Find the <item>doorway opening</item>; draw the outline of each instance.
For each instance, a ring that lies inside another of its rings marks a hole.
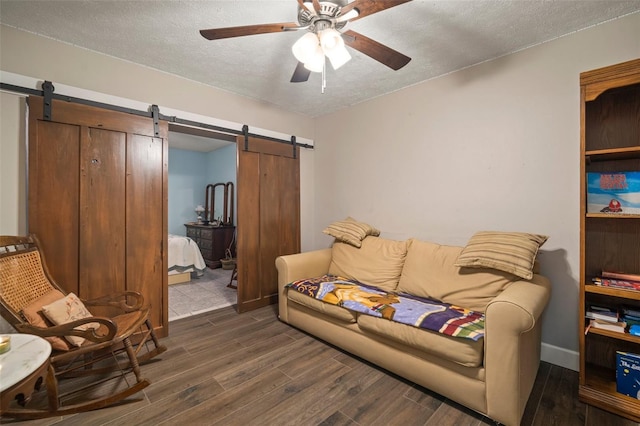
[[[175,238],[180,243],[181,257],[178,262],[188,267],[193,260],[191,269],[171,265],[172,241],[169,245],[170,254],[168,300],[168,316],[171,321],[237,304],[236,281],[232,280],[233,269],[224,269],[218,259],[214,262],[214,253],[220,257],[220,251],[235,253],[235,226],[215,229],[197,226],[199,217],[203,216],[200,208],[206,205],[206,187],[211,184],[231,182],[230,188],[236,188],[237,162],[237,152],[235,136],[204,129],[174,124],[169,124],[168,185],[168,233],[170,239]],[[223,195],[220,190],[215,201],[216,211],[212,211],[206,219],[222,217]],[[204,257],[194,260],[189,258],[194,250]],[[181,243],[177,237],[187,239],[187,243]],[[237,225],[237,217],[232,217],[232,223]],[[182,278],[171,277],[182,272]],[[238,200],[234,193],[230,200]],[[237,206],[229,207],[234,212]],[[192,247],[183,247],[188,243]],[[214,243],[218,247],[213,250]]]

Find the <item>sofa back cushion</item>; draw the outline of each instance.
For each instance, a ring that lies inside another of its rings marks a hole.
[[[395,291],[401,274],[407,253],[407,241],[396,241],[378,237],[368,236],[363,240],[360,248],[336,241],[332,248],[332,258],[329,269],[330,274],[357,280],[362,283],[375,286],[387,291]]]
[[[461,268],[454,265],[463,247],[448,246],[412,239],[409,243],[409,247],[403,270],[400,279],[397,291],[423,297],[428,297],[475,311],[484,312],[488,303],[505,289],[516,277],[506,272],[490,269]]]

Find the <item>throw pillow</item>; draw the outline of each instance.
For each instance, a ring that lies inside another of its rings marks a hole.
[[[525,233],[513,232],[483,231],[475,234],[461,252],[455,264],[460,267],[483,268],[491,268],[507,272],[528,280],[533,277],[533,267],[539,248],[548,240],[547,236]]]
[[[43,314],[42,309],[43,306],[64,298],[64,294],[57,290],[52,290],[33,301],[22,310],[22,314],[29,324],[37,327],[46,328],[52,325]],[[69,351],[69,344],[62,338],[55,336],[44,337],[51,345],[53,349],[61,351]]]
[[[372,285],[387,291],[394,291],[397,286],[407,253],[407,242],[390,240],[378,237],[369,237],[363,239],[361,249],[348,244],[337,242],[332,246],[332,259],[328,270],[330,274],[356,280],[364,284]]]
[[[342,221],[334,222],[322,231],[324,233],[333,237],[339,241],[347,243],[355,247],[360,248],[362,244],[362,240],[368,236],[380,236],[380,231],[368,224],[356,221],[355,219],[349,217]]]
[[[67,296],[50,304],[43,306],[42,309],[46,317],[56,325],[65,324],[80,319],[92,317],[92,315],[86,308],[80,299],[73,293],[69,293]],[[64,336],[72,345],[81,346],[85,339],[77,336]],[[88,323],[74,328],[77,330],[97,329],[101,325],[98,323]]]

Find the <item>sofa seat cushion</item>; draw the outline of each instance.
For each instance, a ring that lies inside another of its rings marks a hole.
[[[477,341],[449,336],[440,333],[422,329],[381,318],[367,315],[359,315],[357,321],[359,328],[364,331],[378,335],[416,349],[451,361],[466,367],[478,367],[482,365],[483,357],[484,338]]]
[[[350,323],[355,323],[357,314],[354,312],[336,305],[329,304],[313,298],[297,291],[287,290],[287,299],[294,302],[307,307],[318,312],[332,317],[339,320]]]
[[[347,280],[330,275],[325,275],[320,277],[297,281],[287,284],[288,295],[298,292],[314,300],[341,307],[357,313],[379,317],[415,327],[431,330],[450,336],[475,340],[481,340],[484,336],[484,314],[429,299],[424,299],[409,295],[385,291],[378,288],[361,284],[353,280]],[[315,305],[315,309],[322,312],[323,307]],[[311,303],[306,299],[298,299],[305,304]]]
[[[519,278],[509,273],[492,269],[470,268],[462,268],[454,265],[463,247],[448,246],[412,239],[409,244],[409,248],[398,286],[397,291],[421,297],[431,298],[462,307],[475,311],[484,312],[488,303],[497,296],[510,284]]]
[[[329,268],[329,274],[356,280],[362,283],[380,288],[387,291],[394,291],[398,284],[407,252],[407,241],[396,241],[378,237],[368,236],[363,240],[360,249],[342,242],[334,242],[332,249],[332,258]]]

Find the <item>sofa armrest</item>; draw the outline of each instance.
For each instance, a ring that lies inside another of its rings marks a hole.
[[[329,267],[331,260],[331,248],[277,257],[275,262],[278,273],[278,286],[279,316],[282,321],[287,322],[287,300],[284,286],[290,282],[302,279],[318,277],[328,273]]]
[[[540,317],[550,299],[551,285],[548,279],[540,275],[535,275],[530,281],[515,281],[488,304],[485,313],[485,351],[484,362],[486,374],[487,414],[493,419],[506,424],[519,424],[536,377],[540,359],[541,331]]]
[[[278,271],[278,279],[280,288],[293,281],[320,276],[328,273],[331,260],[331,248],[283,256],[279,256],[276,260],[276,267]]]
[[[516,281],[511,284],[488,304],[486,309],[487,327],[496,327],[503,330],[510,330],[515,333],[521,333],[526,332],[533,328],[546,306],[550,296],[551,286],[547,278],[537,274],[529,281]],[[489,317],[493,320],[489,325]]]

